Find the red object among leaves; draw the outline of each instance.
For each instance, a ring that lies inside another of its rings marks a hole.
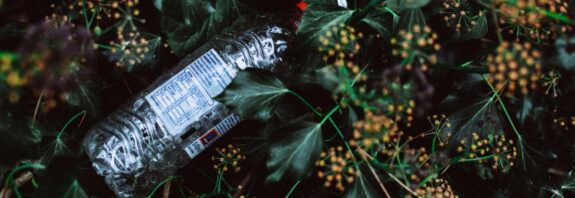
[[[302,11],[304,11],[307,7],[307,2],[306,4],[303,0],[301,1],[297,4],[297,7]]]

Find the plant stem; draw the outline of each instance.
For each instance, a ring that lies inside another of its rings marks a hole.
[[[290,196],[297,187],[301,181],[302,180],[298,180],[292,187],[288,193],[285,197],[285,198],[289,198]]]
[[[331,119],[331,116],[340,109],[340,106],[338,105],[331,109],[330,111],[327,115],[323,117],[322,122],[321,120],[320,125],[322,125],[329,119]]]
[[[313,111],[316,115],[321,117],[323,115],[315,109],[311,104],[300,95],[297,93],[293,91],[290,90],[287,92],[295,96],[306,105],[309,109]]]
[[[167,178],[157,185],[156,186],[152,191],[153,192],[150,192],[147,197],[146,195],[146,198],[152,198],[156,191],[157,191],[166,183],[175,179],[178,179],[182,177],[179,176],[171,176]]]
[[[76,119],[81,115],[84,114],[85,116],[86,112],[87,111],[82,111],[80,112],[75,115],[69,120],[68,121],[59,132],[56,136],[57,139],[60,139],[61,137],[61,136],[68,126]]]
[[[14,179],[14,176],[18,171],[26,169],[38,169],[40,170],[45,169],[45,166],[41,164],[26,164],[19,166],[15,167],[12,171],[10,171],[6,178],[6,180],[5,182],[7,186],[12,186],[14,192],[17,198],[22,198],[22,196]]]
[[[521,135],[517,129],[505,105],[499,95],[497,91],[489,81],[486,76],[487,75],[482,75],[483,78],[490,88],[494,93],[493,93],[501,107],[506,117],[506,118],[510,124],[517,138],[518,144],[520,147],[520,151],[522,159],[522,164],[525,171],[526,166],[524,158],[525,157],[524,153],[523,140]]]

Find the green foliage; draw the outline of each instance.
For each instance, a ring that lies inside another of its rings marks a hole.
[[[488,27],[487,16],[486,14],[482,14],[481,16],[478,16],[477,24],[476,24],[468,31],[463,31],[461,38],[463,40],[480,39],[486,35],[488,31]]]
[[[387,5],[392,9],[395,10],[412,9],[416,9],[421,8],[427,5],[431,0],[388,0],[390,1],[386,1]]]
[[[303,179],[308,176],[313,166],[313,163],[319,158],[319,154],[321,150],[323,141],[320,123],[306,122],[295,122],[295,123],[287,125],[278,129],[279,137],[270,145],[269,158],[266,163],[269,172],[270,172],[266,179],[269,182],[275,182],[287,179]]]
[[[70,105],[79,107],[87,112],[87,115],[91,117],[96,117],[98,114],[100,109],[98,100],[96,99],[99,98],[98,87],[97,83],[93,82],[89,82],[80,81],[76,91],[72,92],[68,97],[68,102]]]
[[[289,92],[289,91],[280,80],[276,78],[269,72],[258,70],[248,70],[244,71],[240,71],[232,82],[224,92],[216,98],[230,108],[235,113],[244,119],[249,118],[259,120],[267,120],[271,118],[275,109],[285,94]]]
[[[349,198],[366,198],[377,197],[381,197],[375,190],[372,185],[370,181],[366,178],[365,173],[362,174],[356,178],[356,180],[351,188],[345,193],[344,197]]]
[[[249,10],[241,3],[237,0],[218,0],[214,1],[202,0],[175,0],[167,1],[155,2],[156,6],[162,10],[163,15],[161,24],[163,33],[167,36],[167,42],[170,47],[177,56],[183,57],[191,52],[218,33],[238,20],[242,20],[244,16],[248,14]]]
[[[326,3],[322,1],[316,2],[310,2],[310,3],[303,15],[300,23],[298,27],[297,35],[297,39],[301,39],[297,42],[306,47],[318,46],[319,40],[319,36],[324,34],[328,31],[330,31],[330,28],[336,25],[347,22],[351,17],[355,11],[349,9],[340,7],[336,4],[330,3]]]
[[[560,62],[562,67],[567,70],[572,72],[575,71],[575,51],[567,49],[572,49],[572,46],[575,46],[575,36],[571,36],[573,37],[565,37],[557,39],[555,43],[555,45],[558,50],[558,58]]]

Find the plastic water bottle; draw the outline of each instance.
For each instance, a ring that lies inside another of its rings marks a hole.
[[[231,112],[223,105],[213,99],[229,85],[240,69],[251,68],[271,69],[282,60],[282,56],[293,36],[294,25],[287,19],[268,16],[259,18],[242,26],[238,26],[231,31],[217,36],[189,55],[167,73],[158,78],[154,83],[123,106],[96,125],[89,131],[83,143],[86,151],[97,173],[105,178],[106,184],[120,197],[144,197],[157,185],[191,160],[239,122],[240,118]]]

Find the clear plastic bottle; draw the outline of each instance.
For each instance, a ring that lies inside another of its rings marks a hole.
[[[91,129],[84,140],[84,147],[97,173],[105,178],[106,184],[120,197],[144,197],[157,185],[196,156],[239,122],[240,118],[232,113],[222,104],[212,99],[221,93],[232,80],[239,70],[249,67],[271,69],[280,62],[293,36],[293,23],[269,16],[259,18],[244,25],[235,27],[232,31],[217,36],[189,55],[167,73],[158,78],[152,85]]]

